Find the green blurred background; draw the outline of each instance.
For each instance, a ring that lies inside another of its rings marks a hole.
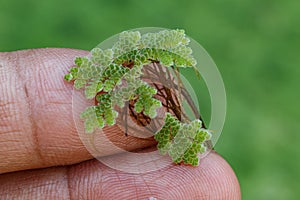
[[[216,62],[223,77],[227,92],[228,106],[226,123],[222,134],[216,146],[216,150],[231,164],[237,175],[240,182],[244,200],[263,199],[299,199],[300,162],[299,158],[300,148],[299,121],[300,117],[299,104],[300,95],[299,91],[300,59],[300,1],[296,0],[283,1],[279,0],[215,0],[207,1],[153,0],[149,1],[143,0],[109,0],[78,1],[64,0],[41,1],[31,0],[0,0],[0,51],[11,51],[21,49],[48,47],[64,47],[90,50],[100,42],[112,35],[128,29],[148,26],[185,29],[187,34],[202,44]],[[203,108],[206,113],[208,108]]]

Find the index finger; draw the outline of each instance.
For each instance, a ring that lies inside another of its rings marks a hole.
[[[68,49],[55,49],[41,49],[27,50],[5,53],[0,53],[0,89],[1,93],[0,98],[0,173],[59,165],[65,165],[77,163],[92,158],[82,143],[78,135],[74,124],[72,112],[72,92],[73,86],[63,81],[63,76],[72,65],[75,57],[86,55],[87,51]],[[129,136],[127,137],[115,126],[108,128],[106,133],[112,142],[116,143],[120,147],[127,150],[131,150],[145,147],[153,145],[154,141],[150,139],[142,139]],[[105,155],[110,153],[109,149],[105,149]]]

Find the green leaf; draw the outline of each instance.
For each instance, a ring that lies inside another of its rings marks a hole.
[[[73,80],[73,78],[72,74],[66,74],[64,77],[65,80],[69,81]]]
[[[164,126],[155,134],[154,138],[158,143],[158,147],[159,151],[163,154],[168,153],[172,159],[174,163],[182,163],[189,164],[193,166],[197,166],[199,162],[198,154],[204,153],[206,149],[204,143],[211,138],[211,134],[206,130],[201,128],[201,120],[197,119],[189,123],[183,123],[181,122],[169,113],[166,113]]]
[[[81,57],[76,57],[74,62],[79,68],[81,66],[83,62],[83,58]]]

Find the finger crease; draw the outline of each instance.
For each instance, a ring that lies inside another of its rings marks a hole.
[[[30,127],[30,128],[32,139],[34,146],[34,151],[36,154],[38,158],[38,160],[42,165],[45,163],[41,152],[39,139],[37,131],[37,126],[33,117],[33,111],[30,99],[30,93],[28,89],[26,76],[25,78],[23,75],[23,73],[21,73],[21,66],[20,59],[17,60],[19,61],[18,64],[16,66],[16,74],[18,78],[20,78],[21,81],[23,85],[24,96],[24,100],[26,107],[27,111],[27,117]],[[19,54],[18,57],[20,58]]]
[[[67,188],[68,194],[67,194],[69,198],[67,199],[72,200],[73,199],[71,195],[72,194],[71,190],[72,190],[71,184],[71,180],[69,179],[71,179],[70,174],[70,167],[66,167],[66,173],[65,171],[66,175],[67,183]]]

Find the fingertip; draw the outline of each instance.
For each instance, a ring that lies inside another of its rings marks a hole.
[[[214,199],[219,200],[237,200],[241,199],[240,188],[236,177],[233,171],[227,162],[220,156],[213,152],[206,156],[202,161],[199,167],[190,167],[186,166],[172,165],[163,169],[145,173],[137,174],[127,173],[110,168],[104,165],[95,159],[72,166],[18,172],[11,174],[0,175],[0,195],[5,195],[9,198],[31,199],[42,194],[44,198],[57,199],[67,198],[74,199],[148,199],[151,197],[158,199],[173,200],[179,199],[190,200]]]
[[[172,165],[160,170],[138,174],[133,174],[120,171],[110,168],[96,161],[88,162],[72,167],[69,172],[71,178],[70,183],[72,193],[74,198],[83,195],[91,194],[89,198],[110,199],[139,199],[153,197],[157,199],[175,199],[196,200],[206,199],[239,200],[241,196],[239,184],[234,172],[230,166],[221,156],[214,152],[212,152],[202,159],[199,167],[195,167],[180,165]],[[78,184],[85,181],[86,185]]]
[[[236,176],[233,170],[227,161],[216,152],[212,150],[206,157],[201,160],[199,169],[198,179],[203,179],[200,181],[202,185],[206,185],[207,189],[206,190],[207,196],[212,197],[209,199],[226,199],[230,200],[241,199],[240,185]],[[201,187],[201,185],[198,186]]]

